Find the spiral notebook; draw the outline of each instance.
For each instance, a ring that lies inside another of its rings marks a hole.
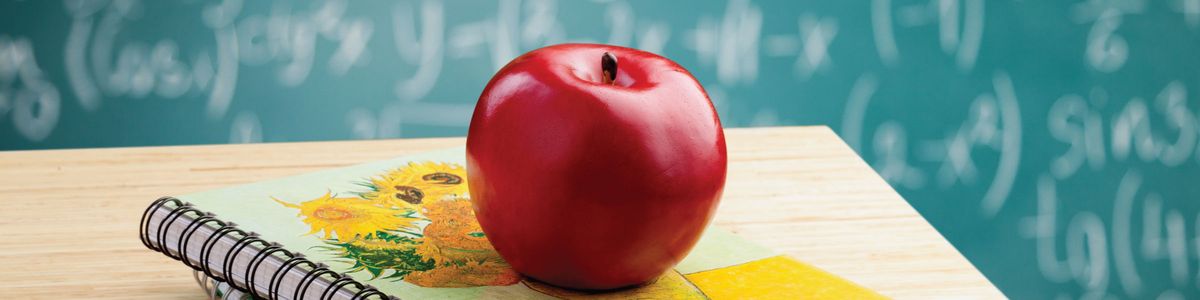
[[[617,298],[728,299],[740,298],[871,299],[884,297],[856,284],[746,240],[717,227],[709,227],[691,253],[674,268],[651,283],[639,287],[605,292],[570,291],[530,280],[512,270],[493,249],[474,218],[466,182],[463,148],[456,148],[278,179],[155,200],[144,212],[139,233],[145,246],[191,266],[203,291],[217,298],[316,299],[474,299]]]

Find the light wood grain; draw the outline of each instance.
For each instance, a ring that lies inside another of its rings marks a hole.
[[[136,236],[138,219],[148,203],[160,196],[187,193],[462,145],[463,138],[331,142],[0,152],[0,279],[0,299],[53,298],[66,297],[128,299],[200,299],[204,295],[192,280],[190,269],[160,254],[144,248]],[[778,127],[727,130],[730,164],[727,187],[715,224],[894,298],[1003,298],[1000,293],[827,127]]]

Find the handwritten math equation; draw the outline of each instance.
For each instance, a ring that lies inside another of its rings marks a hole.
[[[950,190],[957,186],[975,187],[963,201],[977,201],[978,212],[960,211],[986,219],[1019,218],[1017,228],[1008,228],[1027,241],[1040,276],[1057,287],[1071,287],[1048,294],[1029,294],[1065,298],[1097,299],[1114,297],[1181,299],[1197,297],[1200,286],[1200,219],[1195,192],[1180,194],[1179,179],[1155,184],[1165,176],[1200,177],[1200,120],[1194,94],[1188,97],[1189,78],[1159,81],[1141,80],[1136,96],[1116,97],[1103,83],[1078,91],[1054,95],[1023,94],[1007,69],[981,70],[992,73],[991,86],[966,99],[967,110],[938,112],[961,117],[960,122],[947,122],[942,134],[916,136],[904,120],[888,119],[867,122],[872,103],[890,92],[879,88],[886,79],[867,71],[854,82],[847,98],[840,134],[887,180],[901,191]],[[987,35],[985,6],[979,1],[938,1],[902,5],[886,0],[874,0],[871,15],[877,54],[886,67],[905,59],[903,43],[896,42],[897,31],[920,26],[938,26],[936,39],[946,58],[965,73],[977,68],[980,34]],[[1084,1],[1072,5],[1065,19],[1086,28],[1082,44],[1075,47],[1082,72],[1125,79],[1138,76],[1124,73],[1138,47],[1162,47],[1130,43],[1122,29],[1130,19],[1147,12],[1149,4],[1143,1]],[[1179,1],[1169,8],[1194,32],[1200,15],[1200,1]]]

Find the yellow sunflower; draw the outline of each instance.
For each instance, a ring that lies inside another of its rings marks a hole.
[[[336,198],[327,192],[324,196],[298,204],[293,204],[272,198],[277,202],[287,207],[299,209],[299,216],[304,217],[303,222],[311,226],[312,230],[306,234],[322,232],[325,239],[336,238],[340,242],[350,242],[359,237],[367,237],[378,231],[385,230],[393,230],[413,227],[413,223],[417,218],[401,215],[399,211],[377,205],[375,202],[358,198]]]
[[[381,176],[370,179],[373,191],[363,194],[364,198],[373,200],[390,207],[414,209],[425,202],[456,196],[461,197],[467,197],[468,189],[466,182],[466,170],[461,165],[450,163],[426,162],[413,162],[405,166],[391,171]]]

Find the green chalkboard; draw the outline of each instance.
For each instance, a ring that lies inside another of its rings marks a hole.
[[[495,70],[515,56],[543,45],[566,42],[602,42],[640,48],[670,57],[694,73],[710,93],[726,127],[829,124],[1007,295],[1014,298],[1200,298],[1200,54],[1200,0],[981,1],[977,0],[751,1],[325,1],[71,1],[3,1],[0,5],[0,150],[386,138],[464,135],[476,96]]]

